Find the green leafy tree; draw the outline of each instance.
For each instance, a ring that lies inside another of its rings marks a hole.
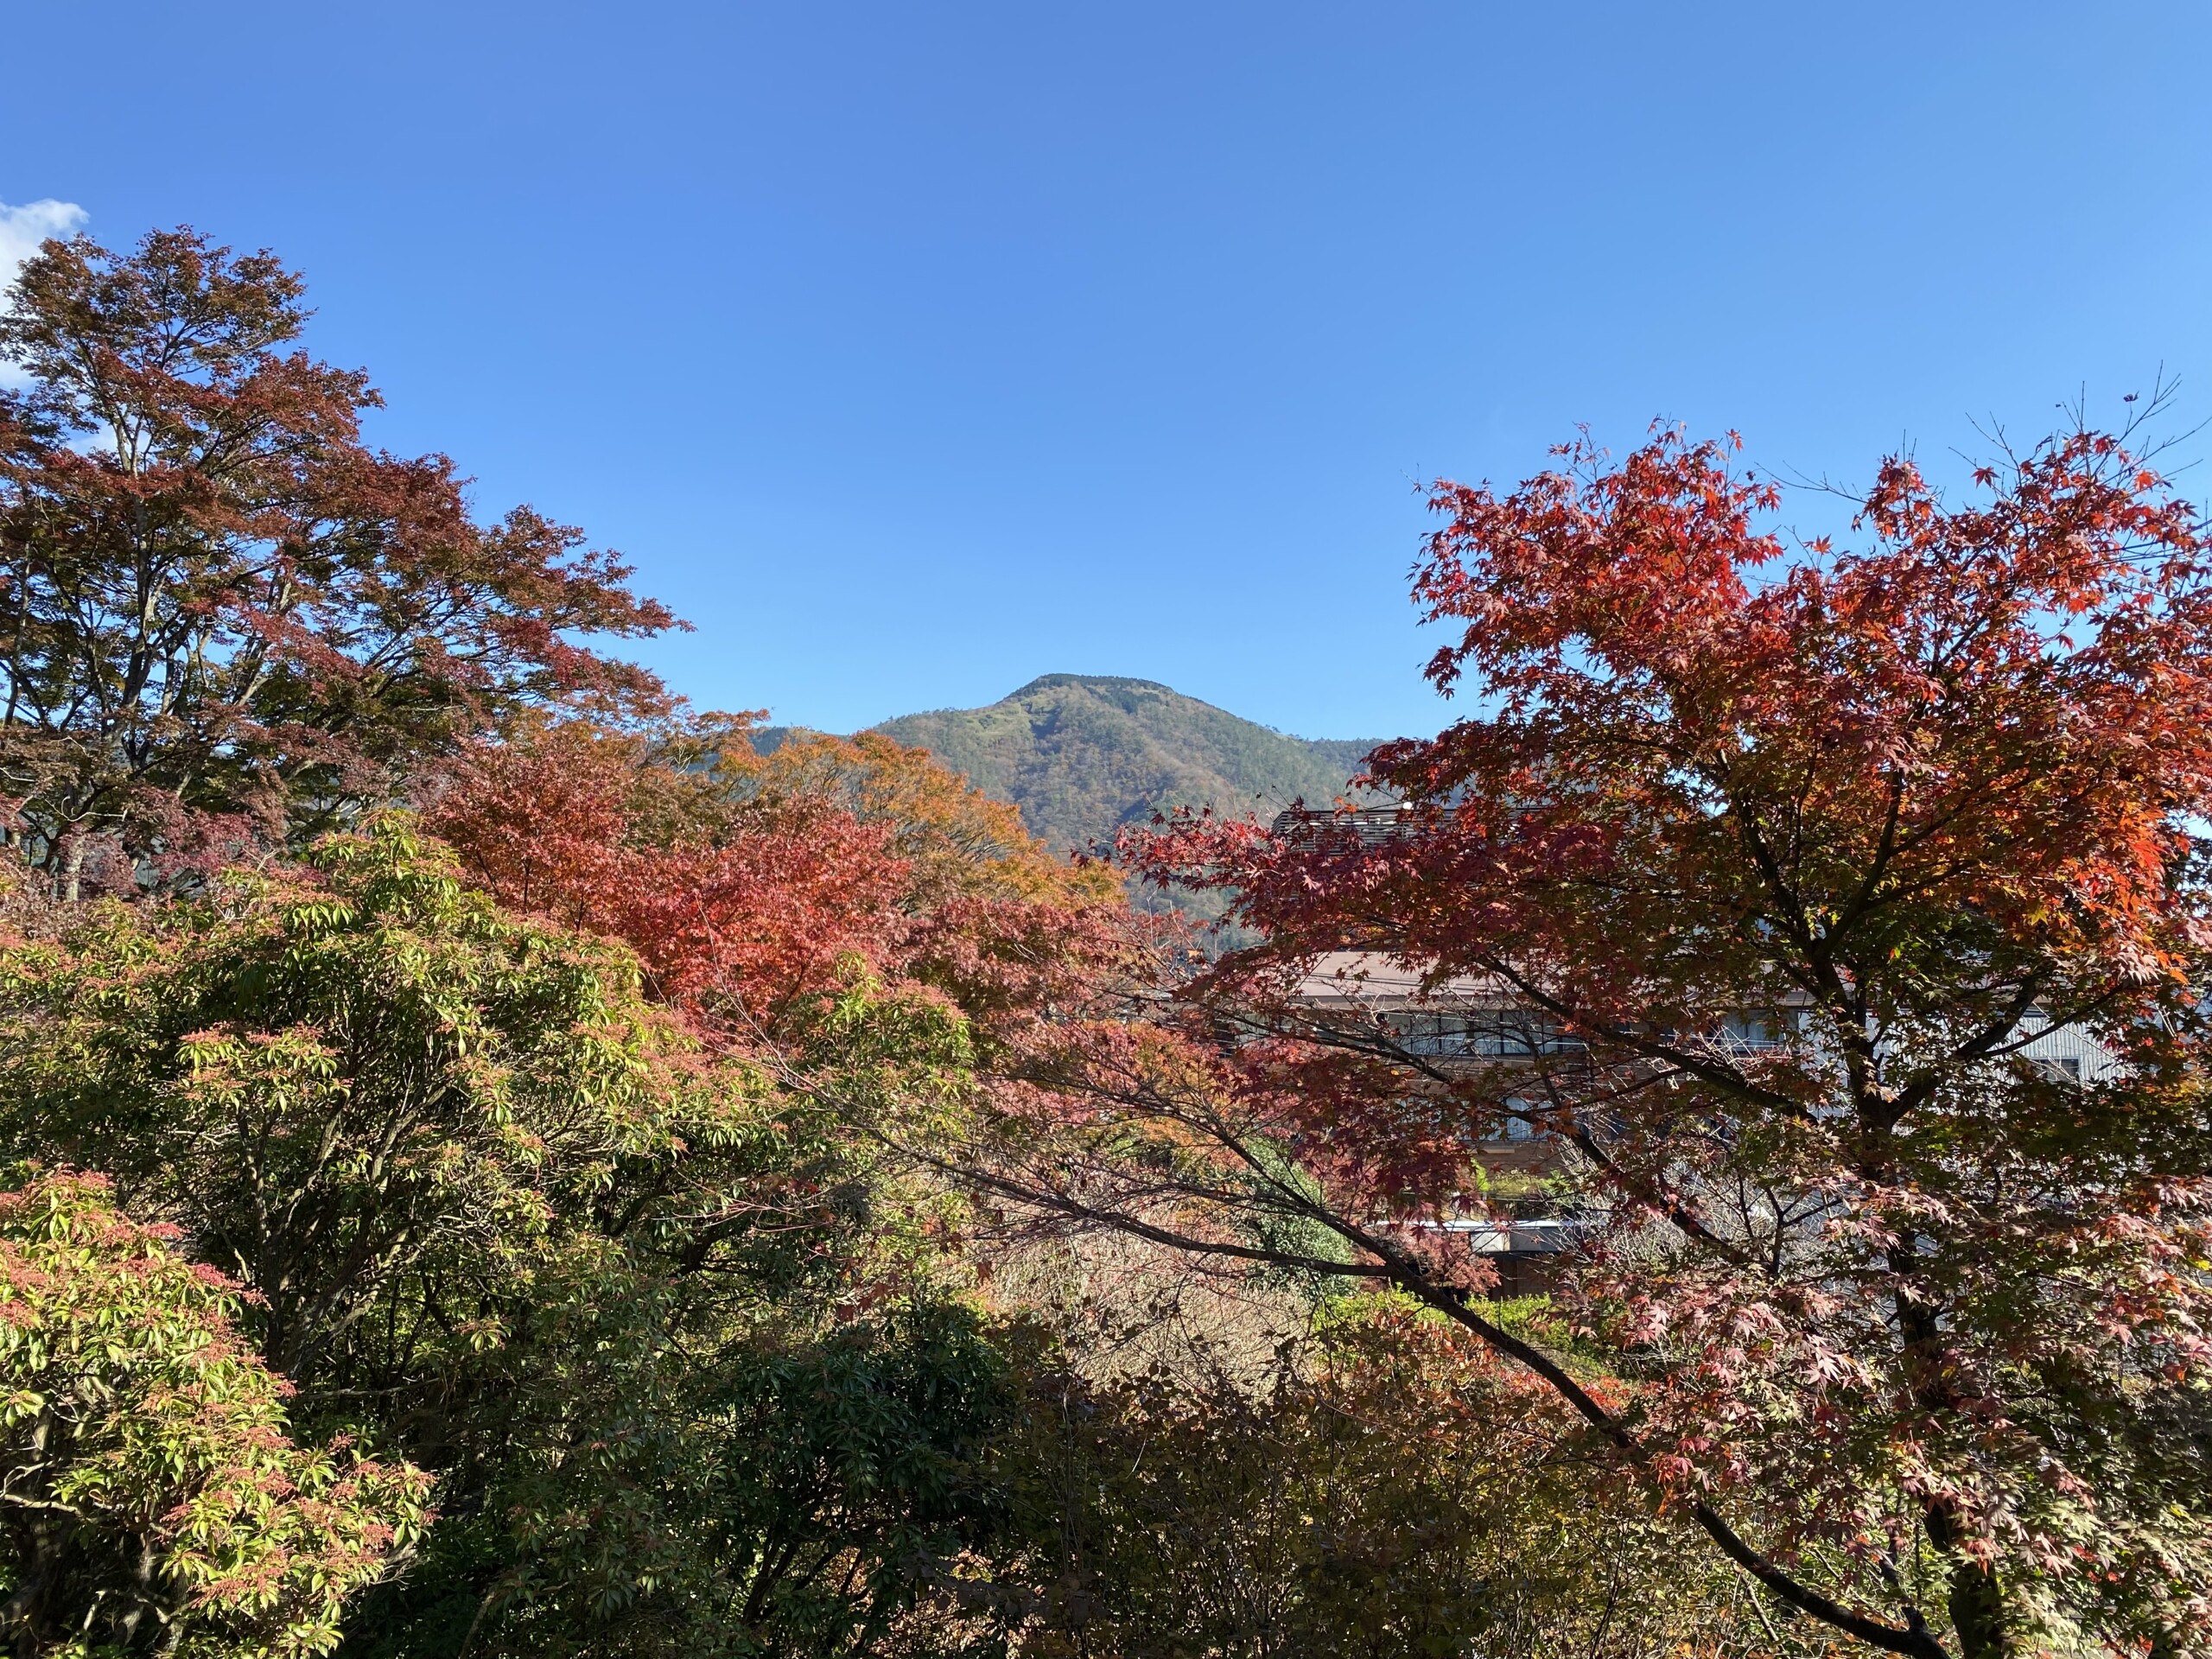
[[[103,1180],[61,1173],[0,1195],[0,1637],[16,1656],[160,1653],[194,1656],[308,1655],[334,1648],[345,1599],[385,1575],[415,1544],[423,1524],[429,1477],[406,1464],[376,1461],[341,1438],[322,1450],[299,1446],[288,1436],[283,1381],[258,1362],[236,1333],[237,1287],[178,1255],[170,1236],[118,1215]]]
[[[265,1361],[304,1387],[398,1399],[433,1352],[500,1341],[508,1305],[580,1224],[634,1225],[652,1198],[621,1188],[626,1171],[674,1154],[683,1135],[703,1146],[740,1133],[747,1098],[741,1077],[705,1087],[680,1032],[639,1000],[634,963],[619,949],[515,919],[467,888],[403,818],[384,818],[365,834],[326,839],[304,874],[240,878],[200,902],[143,912],[111,906],[64,942],[26,946],[0,961],[0,1135],[16,1153],[104,1170],[130,1212],[180,1225],[203,1259],[236,1275],[257,1298],[253,1322]]]
[[[535,1417],[478,1510],[440,1527],[415,1574],[375,1596],[356,1624],[353,1650],[365,1656],[626,1655],[703,1659],[812,1655],[906,1656],[964,1651],[935,1618],[958,1572],[1005,1541],[1005,1514],[982,1454],[1012,1414],[1006,1363],[973,1314],[937,1298],[912,1297],[855,1321],[706,1325],[664,1281],[620,1301],[573,1300],[555,1314],[590,1338],[549,1346],[556,1373],[540,1387],[521,1381],[518,1419]]]
[[[441,1516],[409,1580],[365,1605],[348,1638],[371,1652],[795,1653],[876,1641],[988,1516],[955,1468],[994,1408],[995,1362],[973,1319],[948,1303],[933,1268],[946,1198],[899,1185],[871,1162],[850,1116],[950,1098],[968,1055],[960,1018],[941,1001],[855,976],[782,1051],[823,1089],[793,1089],[758,1065],[706,1054],[672,1014],[645,1000],[636,959],[622,946],[512,915],[463,883],[445,852],[396,815],[319,843],[304,871],[225,878],[190,901],[95,907],[59,936],[0,955],[0,1141],[17,1154],[105,1168],[130,1211],[164,1222],[254,1294],[242,1320],[266,1363],[298,1383],[297,1414],[327,1428],[361,1424],[439,1474]]]

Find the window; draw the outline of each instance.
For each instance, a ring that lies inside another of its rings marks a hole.
[[[1398,1009],[1379,1017],[1391,1041],[1410,1054],[1427,1056],[1472,1056],[1484,1058],[1526,1058],[1581,1052],[1586,1046],[1580,1039],[1561,1032],[1556,1022],[1545,1016],[1519,1014],[1510,1011],[1486,1011],[1472,1015]]]
[[[1741,1014],[1729,1014],[1722,1020],[1720,1039],[1723,1046],[1737,1052],[1758,1052],[1780,1047],[1783,1040],[1780,1023],[1768,1018]]]

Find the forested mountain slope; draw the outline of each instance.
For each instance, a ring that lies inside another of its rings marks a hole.
[[[925,747],[988,793],[1017,804],[1032,830],[1057,851],[1109,837],[1119,826],[1159,810],[1187,805],[1267,816],[1297,799],[1324,805],[1340,794],[1376,740],[1307,740],[1277,732],[1148,680],[1049,673],[984,709],[921,712],[893,719],[874,728],[905,745]]]

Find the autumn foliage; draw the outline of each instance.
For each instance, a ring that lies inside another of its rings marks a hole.
[[[852,740],[801,735],[764,757],[753,753],[746,720],[696,721],[648,735],[569,721],[466,753],[440,787],[429,822],[503,902],[627,942],[638,953],[658,994],[725,1040],[759,1041],[783,1030],[857,976],[974,980],[986,961],[1073,962],[1079,945],[1123,921],[1103,873],[1072,870],[1044,855],[1008,807],[987,798],[925,756],[869,735]]]
[[[298,276],[181,229],[123,252],[49,242],[0,317],[0,766],[16,874],[0,885],[0,1633],[22,1654],[849,1655],[902,1659],[1175,1653],[1823,1656],[1857,1643],[1923,1659],[2212,1651],[2212,1200],[2205,825],[2212,821],[2212,537],[2133,429],[2068,430],[1944,490],[1892,456],[1833,539],[1783,535],[1783,493],[1717,444],[1662,430],[1618,460],[1580,442],[1513,490],[1440,483],[1414,595],[1446,639],[1427,672],[1469,715],[1369,757],[1370,798],[1255,822],[1182,811],[1122,836],[1113,864],[1054,859],[997,803],[920,751],[690,712],[646,672],[576,643],[673,626],[616,558],[526,508],[480,519],[451,461],[372,448],[367,378],[307,356]],[[1226,931],[1131,909],[1128,879],[1227,906]]]
[[[881,970],[891,953],[908,871],[884,826],[867,824],[829,803],[735,803],[711,775],[689,772],[652,753],[647,740],[571,724],[550,729],[528,743],[483,748],[469,754],[431,820],[493,892],[510,905],[631,943],[661,995],[700,1014],[773,1021],[801,999],[835,989],[842,963]]]
[[[1951,504],[1905,459],[1885,463],[1855,521],[1863,548],[1789,543],[1765,528],[1778,492],[1734,469],[1729,448],[1663,434],[1616,464],[1583,446],[1509,494],[1446,484],[1415,594],[1456,635],[1428,667],[1441,690],[1471,683],[1482,712],[1371,757],[1374,779],[1406,804],[1384,826],[1323,811],[1278,829],[1188,817],[1126,842],[1128,861],[1154,880],[1230,892],[1233,919],[1265,935],[1185,989],[1197,1032],[1242,1033],[1195,1076],[1085,1074],[1081,1097],[1211,1150],[1206,1179],[1122,1186],[1120,1210],[1162,1225],[1174,1192],[1193,1248],[1231,1248],[1193,1216],[1296,1218],[1354,1271],[1403,1283],[1551,1379],[1618,1459],[1789,1605],[1897,1652],[1988,1654],[2088,1631],[2111,1642],[2197,1643],[2212,1618],[2203,1406],[2212,1368],[2202,994],[2211,938],[2195,840],[2212,806],[2212,552],[2198,516],[2123,439],[2083,429],[1976,474],[1972,503]],[[1517,1137],[1544,1149],[1577,1246],[1558,1264],[1557,1294],[1632,1390],[1610,1402],[1541,1351],[1485,1324],[1439,1224],[1497,1209],[1489,1173]],[[1470,1065],[1410,1035],[1423,1011],[1453,1019],[1510,1061]],[[1411,976],[1406,1016],[1362,1014],[1359,982],[1380,972]],[[1255,1166],[1248,1148],[1279,1143],[1310,1187]]]
[[[487,524],[470,515],[455,467],[444,455],[392,456],[364,442],[360,421],[382,401],[365,373],[315,361],[296,346],[308,316],[301,279],[266,251],[240,257],[184,228],[152,233],[121,255],[82,238],[50,242],[24,266],[0,320],[0,352],[27,383],[0,389],[0,664],[7,680],[0,771],[30,849],[71,896],[105,863],[110,886],[158,868],[202,868],[335,824],[346,811],[388,797],[410,767],[536,706],[641,711],[661,704],[659,683],[644,671],[572,642],[571,632],[632,637],[674,625],[665,608],[628,590],[621,563],[525,506]]]

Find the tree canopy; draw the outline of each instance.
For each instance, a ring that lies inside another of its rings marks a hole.
[[[1325,812],[1260,825],[1186,817],[1124,839],[1130,862],[1155,879],[1231,893],[1230,918],[1265,940],[1200,974],[1143,1038],[1110,1019],[1069,1025],[1046,1089],[1011,1094],[998,1189],[1207,1253],[1395,1282],[1550,1382],[1623,1468],[1793,1609],[1893,1652],[1981,1656],[2069,1640],[2179,1646],[2204,1640],[2212,1556],[2207,1474],[2208,1188],[2202,1013],[2208,925],[2196,844],[2212,776],[2212,594],[2202,520],[2123,440],[2083,429],[1977,474],[1978,501],[1947,504],[1907,461],[1886,463],[1857,521],[1865,548],[1790,547],[1758,526],[1777,492],[1733,470],[1728,449],[1664,434],[1616,464],[1582,447],[1510,494],[1446,485],[1416,594],[1459,634],[1429,666],[1440,688],[1471,680],[1484,709],[1432,741],[1386,745],[1370,766],[1405,805],[1382,823]],[[1482,1262],[1452,1247],[1468,1215],[1510,1223],[1517,1200],[1491,1173],[1532,1140],[1550,1158],[1544,1205],[1568,1227],[1553,1294],[1606,1361],[1596,1380],[1484,1313]],[[1362,988],[1378,975],[1403,983],[1395,1013]],[[2047,1058],[2057,1036],[2085,1039],[2070,1070]],[[1135,1164],[1119,1148],[1135,1134],[1161,1151]]]
[[[0,390],[0,669],[7,678],[0,766],[33,853],[73,893],[100,844],[133,862],[235,857],[240,847],[332,825],[346,808],[386,797],[410,763],[494,728],[520,707],[578,702],[632,709],[661,698],[652,676],[577,644],[572,634],[640,635],[672,626],[666,609],[627,590],[625,566],[525,507],[487,525],[472,517],[453,465],[444,456],[395,457],[363,442],[360,416],[381,402],[365,373],[315,361],[295,345],[307,320],[302,280],[267,251],[240,257],[181,228],[150,233],[124,255],[83,238],[49,242],[23,266],[0,314],[0,353],[28,382]]]
[[[1983,469],[1952,499],[1902,456],[1884,462],[1848,535],[1794,544],[1771,528],[1783,496],[1719,444],[1662,431],[1618,461],[1580,443],[1514,490],[1442,484],[1414,594],[1449,637],[1427,673],[1475,706],[1438,738],[1381,746],[1353,798],[1255,820],[1186,811],[1122,835],[1116,860],[1060,858],[969,779],[881,734],[756,743],[760,715],[696,713],[589,642],[671,626],[614,558],[526,510],[479,520],[452,463],[368,446],[369,381],[308,357],[299,277],[178,230],[123,252],[52,241],[25,268],[1,317],[0,631],[9,849],[0,893],[0,1645],[25,1659],[343,1654],[362,1659],[1256,1659],[1287,1653],[1366,1659],[1803,1659],[1868,1648],[1923,1658],[2212,1652],[2212,1233],[2203,825],[2212,818],[2212,537],[2129,431],[2069,430]],[[1160,703],[1160,687],[1052,676],[1032,690]],[[1202,902],[1147,913],[1130,877]]]

